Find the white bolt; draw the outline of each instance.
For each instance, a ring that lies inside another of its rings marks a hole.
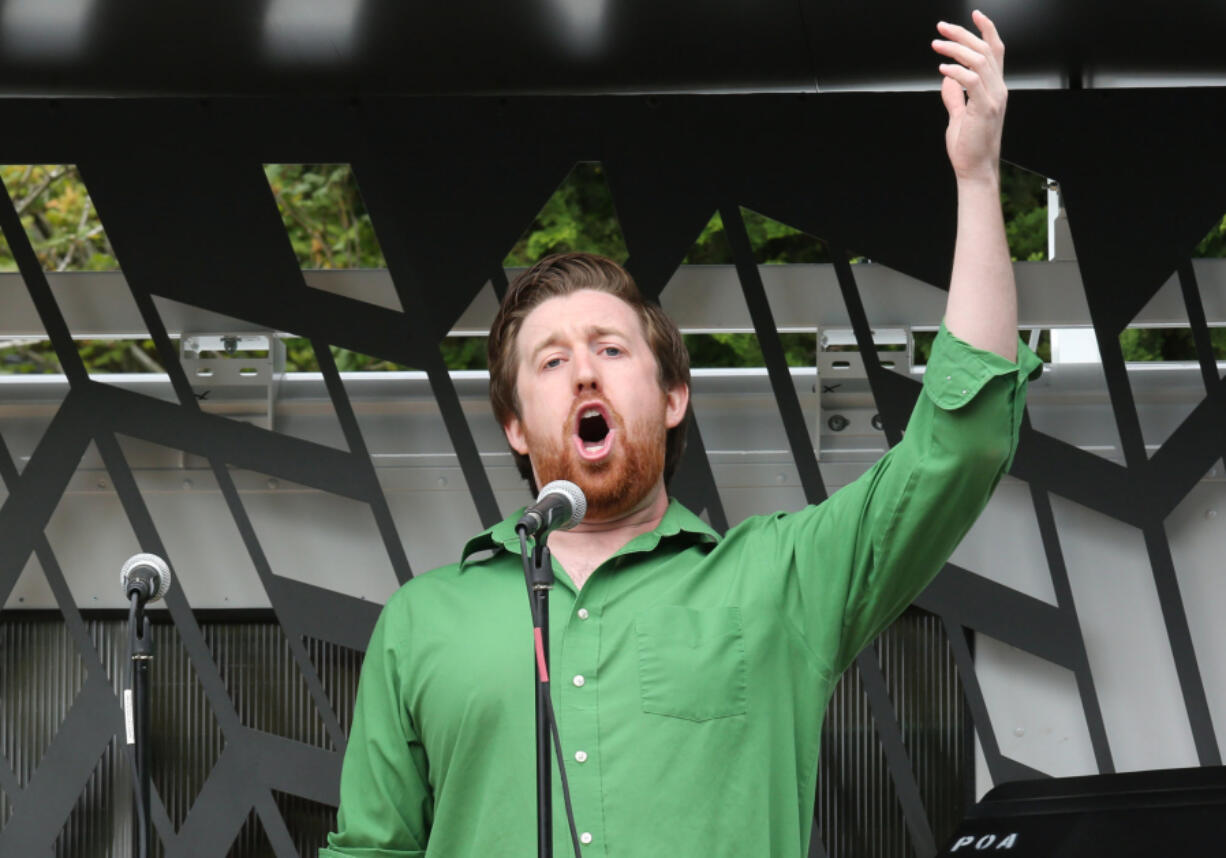
[[[440,488],[448,486],[448,480],[446,476],[440,476],[437,481],[437,483]]]
[[[184,479],[182,482],[182,489],[188,490],[193,487],[193,483],[191,479]]]
[[[1210,520],[1215,519],[1218,513],[1216,509],[1208,509],[1205,514],[1205,519]]]
[[[1025,728],[1020,726],[1015,728],[1014,735],[1019,738],[1025,736]]]
[[[275,478],[269,478],[267,481],[267,486],[269,490],[276,490],[279,486],[279,481]]]

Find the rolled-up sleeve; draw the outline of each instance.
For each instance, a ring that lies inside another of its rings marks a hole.
[[[861,477],[836,492],[823,504],[776,519],[791,553],[789,590],[796,597],[788,607],[795,625],[806,632],[815,653],[839,653],[830,669],[841,672],[864,646],[900,614],[938,572],[983,509],[999,480],[1010,466],[1016,448],[1028,381],[1042,372],[1042,362],[1019,340],[1018,362],[975,348],[940,327],[923,379],[923,388],[901,440]]]

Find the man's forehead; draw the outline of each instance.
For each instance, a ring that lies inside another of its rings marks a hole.
[[[643,334],[641,322],[633,307],[617,296],[591,290],[582,290],[568,295],[549,298],[533,309],[524,319],[517,338],[524,348],[532,350],[561,337],[578,336],[588,338],[610,335],[633,336]]]

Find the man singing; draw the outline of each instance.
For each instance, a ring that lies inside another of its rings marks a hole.
[[[860,478],[817,507],[748,519],[722,537],[666,494],[690,417],[688,357],[675,324],[641,296],[625,271],[605,258],[575,253],[543,260],[511,284],[490,335],[491,401],[517,461],[534,489],[558,478],[577,482],[589,501],[583,524],[551,536],[555,577],[550,626],[553,694],[578,833],[586,855],[616,857],[806,856],[811,831],[821,714],[839,676],[859,651],[899,614],[935,575],[978,515],[1013,456],[1027,379],[1041,364],[1017,339],[1016,299],[999,198],[999,154],[1006,95],[1002,72],[1004,48],[991,21],[975,12],[979,36],[957,25],[939,24],[943,100],[950,118],[945,142],[958,187],[957,244],[944,326],[937,336],[905,438]],[[534,707],[530,623],[514,515],[467,542],[457,563],[413,580],[390,598],[369,643],[342,778],[338,829],[320,855],[455,858],[536,854]],[[555,851],[570,854],[570,836],[559,787],[554,788]]]

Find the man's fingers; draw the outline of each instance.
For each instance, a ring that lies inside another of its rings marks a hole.
[[[983,39],[991,48],[998,60],[1003,59],[1005,48],[1003,41],[1000,37],[994,23],[983,13],[977,10],[972,13],[972,19],[981,32]]]
[[[965,28],[959,25],[942,21],[937,24],[938,32],[947,39],[960,43],[982,54],[989,54],[991,50],[987,42],[975,35]]]
[[[952,79],[975,100],[978,94],[983,92],[981,77],[973,71],[957,64],[943,64],[938,68],[942,74],[946,76],[946,80]],[[946,98],[946,86],[944,81],[942,87],[942,98]]]
[[[965,96],[963,88],[959,83],[951,77],[947,76],[942,79],[941,92],[942,100],[951,118],[959,115],[961,111],[965,110]]]
[[[934,40],[931,45],[935,51],[952,59],[963,65],[980,73],[985,73],[991,62],[990,56],[963,45],[952,41]]]

